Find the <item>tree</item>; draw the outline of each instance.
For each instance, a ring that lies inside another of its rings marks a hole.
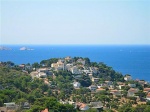
[[[39,68],[40,66],[38,62],[36,62],[32,64],[32,67],[35,68]]]

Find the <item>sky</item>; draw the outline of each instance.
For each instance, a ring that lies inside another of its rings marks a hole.
[[[50,45],[55,44],[66,44],[64,45],[73,44],[78,44],[83,45],[90,44],[95,45],[112,44],[116,45],[125,44],[146,44],[150,45],[150,0],[0,0],[0,33],[0,44],[46,44]]]

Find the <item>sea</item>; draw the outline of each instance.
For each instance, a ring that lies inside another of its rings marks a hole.
[[[40,61],[52,58],[61,58],[69,56],[74,57],[88,57],[91,61],[92,62],[102,62],[109,66],[111,66],[114,70],[123,74],[123,75],[127,74],[131,75],[133,79],[145,80],[149,82],[150,80],[150,45],[6,45],[3,47],[7,47],[13,49],[11,50],[0,50],[0,61],[4,62],[7,61],[11,61],[15,63],[16,64],[25,64],[29,63],[32,64],[36,62],[40,63]],[[31,49],[32,50],[19,50],[20,48],[24,46]]]

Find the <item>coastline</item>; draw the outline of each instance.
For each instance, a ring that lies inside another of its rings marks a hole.
[[[150,50],[150,45],[133,45],[129,46],[123,45],[118,46],[118,45],[113,46],[109,45],[108,46],[102,45],[90,45],[85,46],[83,45],[79,46],[71,45],[44,45],[38,46],[40,45],[9,45],[5,47],[9,47],[12,46],[12,50],[10,51],[0,51],[0,57],[1,57],[0,61],[11,61],[15,63],[16,64],[30,63],[39,62],[44,59],[55,58],[70,56],[73,57],[75,56],[88,57],[94,62],[103,62],[112,67],[117,71],[123,73],[123,74],[127,74],[127,73],[132,75],[134,79],[140,78],[147,80],[147,76],[149,76],[150,74],[150,53],[149,48]],[[26,47],[32,48],[35,50],[31,50],[19,51],[19,48],[23,46],[27,46]]]

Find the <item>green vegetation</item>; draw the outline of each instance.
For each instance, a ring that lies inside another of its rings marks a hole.
[[[91,68],[93,68],[98,72],[92,73],[92,77],[99,79],[95,83],[87,73],[83,72],[79,74],[73,74],[70,70],[66,69],[58,70],[50,67],[52,63],[57,63],[58,58],[54,58],[46,60],[43,60],[39,63],[36,62],[32,64],[23,64],[26,66],[30,66],[35,69],[26,68],[24,67],[22,68],[18,65],[16,65],[12,62],[2,62],[0,65],[0,107],[5,105],[3,104],[9,102],[14,102],[19,105],[21,105],[25,102],[28,102],[30,105],[30,109],[24,109],[22,105],[17,112],[38,112],[46,108],[50,111],[59,112],[75,112],[80,110],[73,107],[75,106],[68,103],[61,103],[68,101],[78,102],[82,102],[90,106],[90,102],[97,102],[101,101],[105,109],[102,111],[111,112],[115,111],[124,112],[150,112],[150,102],[145,103],[147,104],[139,105],[137,103],[137,97],[132,96],[128,96],[128,91],[131,87],[127,84],[135,84],[139,91],[135,93],[135,96],[145,99],[147,94],[143,91],[145,87],[150,87],[150,85],[146,84],[143,85],[133,80],[129,81],[125,81],[122,74],[117,72],[110,67],[103,63],[90,62],[89,58],[75,57],[70,61],[65,62],[70,63],[77,67],[81,71],[88,70]],[[35,72],[40,68],[48,68],[53,73],[45,78],[37,77],[33,78],[30,73]],[[119,91],[118,86],[120,82],[125,85],[121,88],[121,95],[115,95],[115,98],[111,90],[112,88]],[[104,89],[98,92],[90,90],[89,87],[92,85],[102,85],[101,89]],[[81,84],[79,88],[74,88],[73,85],[74,82],[78,82]],[[95,112],[98,110],[90,108],[87,112]],[[78,61],[78,59],[85,60],[85,65]],[[105,82],[113,82],[110,85]],[[133,104],[138,106],[133,106]]]

